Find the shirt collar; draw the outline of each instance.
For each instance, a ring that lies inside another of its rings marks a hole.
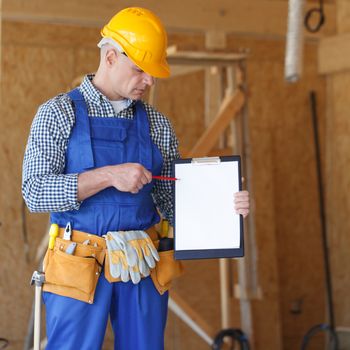
[[[100,104],[102,99],[105,98],[103,94],[97,89],[95,87],[92,83],[93,77],[94,79],[94,74],[89,74],[84,77],[84,78],[79,88],[85,99],[91,102],[96,104]]]
[[[92,81],[95,75],[93,74],[87,74],[84,78],[79,88],[85,99],[86,99],[93,103],[100,105],[103,100],[108,102],[109,103],[110,103],[109,99],[105,96],[93,85]],[[128,103],[126,108],[124,109],[127,110],[134,106],[135,102],[134,100],[128,99]],[[122,113],[123,111],[119,112]]]

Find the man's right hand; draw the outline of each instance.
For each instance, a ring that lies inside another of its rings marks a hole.
[[[144,186],[152,181],[152,173],[138,163],[126,163],[118,165],[107,166],[84,172],[78,175],[78,192],[77,196],[78,202],[88,198],[106,188],[113,187],[123,192],[130,192],[135,194],[139,192]]]
[[[144,186],[152,181],[152,173],[150,172],[140,164],[136,163],[127,163],[119,165],[110,166],[108,170],[112,178],[112,186],[120,191],[125,192],[138,193]]]

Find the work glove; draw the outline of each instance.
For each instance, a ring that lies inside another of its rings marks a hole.
[[[131,245],[136,253],[138,258],[139,268],[141,273],[147,277],[149,273],[149,269],[155,268],[156,261],[159,261],[159,256],[157,251],[152,241],[146,232],[141,230],[136,231],[121,231],[120,234],[127,242],[127,243]],[[148,270],[148,274],[146,274]]]
[[[152,241],[144,231],[139,230],[137,231],[118,231],[108,232],[106,236],[107,243],[107,248],[111,250],[110,256],[120,256],[123,252],[128,268],[129,274],[134,284],[138,283],[142,276],[147,277],[150,273],[150,269],[154,268],[157,260],[159,262],[159,256],[157,251],[154,246]],[[111,261],[111,271],[112,276],[118,278],[120,275],[123,282],[129,281],[127,274],[127,268],[123,265],[123,261],[119,258]],[[108,248],[108,243],[111,247]],[[116,266],[112,266],[114,263]]]
[[[110,268],[110,272],[113,278],[120,278],[124,282],[128,282],[130,278],[129,268],[136,266],[137,260],[137,256],[130,246],[129,250],[124,250],[120,245],[113,237],[114,236],[109,233],[105,236],[108,253]],[[137,278],[134,279],[137,280]]]

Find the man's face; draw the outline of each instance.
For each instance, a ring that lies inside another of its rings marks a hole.
[[[154,84],[154,78],[148,74],[144,72],[137,66],[126,56],[123,54],[117,53],[117,60],[113,66],[111,73],[112,74],[111,79],[113,91],[114,93],[122,98],[129,98],[133,100],[137,100],[141,99],[149,87]]]

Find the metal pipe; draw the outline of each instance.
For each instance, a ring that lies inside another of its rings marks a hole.
[[[302,73],[303,49],[304,27],[303,25],[304,7],[305,0],[289,0],[288,9],[288,26],[286,40],[285,68],[285,80],[292,83],[298,81]]]

